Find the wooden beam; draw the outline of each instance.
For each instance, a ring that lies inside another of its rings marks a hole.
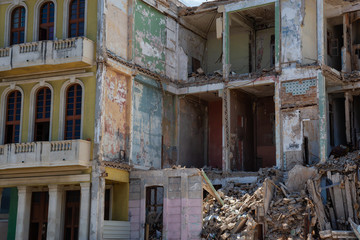
[[[207,185],[208,186],[204,187],[206,191],[207,190],[213,197],[215,197],[218,202],[223,206],[224,205],[224,201],[222,200],[220,196],[215,189],[212,184],[203,170],[202,171],[201,169],[200,174]]]

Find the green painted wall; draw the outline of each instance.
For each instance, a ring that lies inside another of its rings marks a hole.
[[[92,16],[97,16],[97,1],[89,0],[87,2],[88,15],[87,13],[87,28],[86,37],[96,42],[97,24],[97,18]],[[27,16],[27,42],[31,42],[34,41],[33,36],[34,16],[35,10],[34,8],[37,0],[26,0],[25,3],[28,9]],[[64,1],[57,1],[57,5],[56,14],[57,12],[56,21],[56,36],[59,40],[64,38],[63,33],[63,15],[64,7],[63,5]],[[0,4],[0,48],[4,46],[5,22],[6,13],[6,9],[11,5],[9,4]]]
[[[17,188],[12,188],[11,191],[9,216],[8,225],[8,231],[7,240],[13,240],[15,239],[16,227],[17,214],[18,200],[18,193]]]
[[[83,139],[87,139],[89,138],[93,141],[94,135],[95,109],[95,97],[94,97],[96,85],[96,77],[88,77],[86,78],[78,78],[83,82],[85,86],[84,110],[83,127]],[[52,132],[52,140],[58,140],[59,132],[59,119],[60,97],[60,92],[62,85],[68,80],[63,80],[59,81],[55,81],[47,82],[54,88],[53,105]],[[37,84],[35,83],[31,83],[27,84],[21,84],[17,85],[22,89],[24,93],[23,100],[24,104],[23,107],[23,111],[21,139],[22,142],[27,142],[28,138],[29,122],[29,110],[31,89]],[[0,87],[0,97],[3,92],[7,87]]]
[[[133,38],[134,44],[133,54],[134,54],[133,58],[136,63],[148,69],[161,74],[165,74],[165,57],[166,35],[166,18],[164,15],[148,5],[139,0],[136,0],[134,10],[134,34]]]

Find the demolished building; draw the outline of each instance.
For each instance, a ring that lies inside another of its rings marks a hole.
[[[221,0],[204,3],[197,7],[190,8],[176,0],[98,0],[96,4],[81,0],[77,6],[87,13],[78,19],[75,36],[71,32],[68,5],[74,1],[58,1],[60,11],[66,14],[51,27],[58,27],[51,39],[40,39],[37,17],[43,0],[14,1],[0,0],[0,13],[5,13],[0,25],[4,38],[0,40],[0,91],[1,95],[0,138],[0,188],[14,188],[5,190],[3,199],[16,199],[14,206],[1,205],[9,212],[0,217],[9,223],[11,236],[27,237],[30,218],[24,219],[16,211],[30,213],[32,192],[51,192],[51,204],[58,206],[64,204],[53,200],[67,192],[75,191],[78,204],[87,210],[80,219],[85,224],[72,223],[70,227],[73,235],[81,228],[81,235],[93,239],[120,238],[122,234],[131,239],[155,238],[170,239],[200,239],[203,220],[202,202],[203,180],[196,169],[206,167],[221,177],[210,179],[221,184],[225,175],[232,172],[239,182],[253,182],[260,168],[274,167],[287,172],[295,166],[326,162],[333,147],[343,145],[359,148],[360,111],[357,106],[360,99],[359,86],[360,3],[346,0]],[[71,143],[86,146],[86,162],[81,162],[74,152],[76,169],[60,158],[54,163],[46,162],[47,176],[57,167],[64,166],[65,171],[58,172],[46,182],[36,180],[39,169],[29,175],[28,170],[44,166],[37,154],[34,165],[24,166],[22,160],[12,162],[21,153],[32,152],[37,141],[34,137],[35,118],[28,111],[20,113],[28,123],[17,122],[19,138],[5,141],[5,115],[9,93],[17,90],[28,107],[39,87],[53,88],[56,92],[54,100],[59,107],[54,109],[54,120],[48,119],[50,151],[68,151],[65,133],[65,91],[70,86],[86,87],[86,105],[81,107],[86,110],[75,119],[82,121],[72,128],[76,133]],[[18,29],[11,29],[10,19],[17,9],[30,22]],[[61,211],[43,215],[45,223],[49,218],[49,237],[62,230],[54,224]],[[10,32],[25,34],[20,42],[13,42]],[[65,183],[55,184],[57,174],[64,175]],[[19,180],[20,173],[30,177],[35,183],[30,186],[27,178]],[[130,228],[112,235],[110,231],[123,226]],[[80,190],[86,197],[80,205]],[[25,53],[31,58],[18,58]],[[28,8],[36,17],[28,15]],[[21,223],[16,229],[17,217]],[[67,50],[75,55],[66,55]],[[24,69],[33,71],[24,74]],[[7,152],[11,148],[20,150]]]

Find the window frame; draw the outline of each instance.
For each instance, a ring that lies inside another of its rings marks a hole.
[[[25,9],[25,19],[24,38],[24,43],[28,42],[27,41],[27,35],[28,15],[28,8],[25,2],[21,2],[17,4],[10,4],[6,10],[5,15],[5,21],[4,42],[4,46],[7,47],[11,46],[11,25],[12,19],[11,19],[13,11],[14,10],[18,7],[24,7]]]
[[[57,5],[57,1],[55,0],[38,0],[35,5],[34,8],[34,20],[33,39],[35,41],[39,41],[40,17],[40,10],[44,3],[51,2],[54,4],[54,10],[55,8],[54,15],[54,33],[53,37],[54,41],[56,38],[57,20],[57,9],[58,11]]]
[[[74,140],[79,139],[75,137],[76,127],[76,120],[80,120],[80,130],[79,137],[81,139],[80,134],[81,136],[81,121],[83,117],[82,115],[82,111],[81,111],[80,110],[80,114],[76,114],[77,110],[76,104],[77,105],[78,104],[77,99],[79,96],[77,95],[78,87],[80,87],[81,89],[81,97],[82,99],[83,90],[81,86],[80,84],[74,83],[67,87],[65,99],[65,121],[64,136],[64,140]],[[72,110],[73,114],[69,115],[67,114],[68,110],[69,88],[74,87],[73,105],[73,109]],[[72,138],[66,139],[66,135],[68,124],[67,126],[67,121],[72,121]],[[82,110],[82,101],[81,102],[81,110]]]
[[[70,4],[72,0],[64,0],[63,15],[63,39],[70,38],[69,34],[69,30],[70,10]],[[86,37],[87,35],[87,26],[88,0],[85,0],[85,6],[84,25],[84,36],[82,37]]]
[[[20,92],[22,97],[21,100],[20,122],[19,137],[19,142],[21,142],[22,136],[23,116],[23,108],[24,98],[24,94],[23,90],[19,87],[14,85],[10,86],[4,90],[1,96],[1,103],[0,110],[1,116],[7,116],[7,103],[8,95],[12,92],[16,90]],[[0,117],[0,145],[4,145],[5,139],[5,137],[6,117],[2,117],[1,119]]]
[[[72,85],[76,83],[80,85],[82,89],[82,96],[81,113],[81,117],[80,136],[79,140],[83,138],[83,128],[84,124],[83,123],[85,115],[84,114],[84,109],[85,95],[86,91],[84,83],[81,80],[73,78],[65,82],[62,87],[60,91],[60,99],[59,120],[59,125],[58,140],[65,140],[65,126],[66,108],[66,104],[67,98],[66,100],[67,92],[68,88]]]
[[[25,18],[26,14],[26,10],[23,6],[19,6],[15,8],[14,8],[11,13],[10,28],[10,44],[12,45],[16,45],[25,43],[26,39],[25,40],[25,24],[26,20]],[[19,27],[15,28],[13,26],[13,21],[15,20],[14,15],[16,10],[20,10],[18,18],[19,22]],[[15,43],[13,43],[14,39],[13,37],[13,33],[18,33],[18,39],[15,40],[19,41],[20,42]],[[21,26],[22,10],[24,11],[24,26]],[[23,32],[24,33],[24,37],[23,42],[21,42],[19,40],[21,39],[21,32]]]
[[[50,142],[52,139],[52,135],[53,115],[53,101],[54,91],[52,86],[48,83],[44,82],[40,82],[33,87],[30,94],[29,118],[28,138],[28,142],[32,142],[34,141],[35,127],[35,120],[36,102],[36,98],[38,90],[39,90],[46,87],[50,89],[51,93],[51,101],[50,116],[49,137]]]

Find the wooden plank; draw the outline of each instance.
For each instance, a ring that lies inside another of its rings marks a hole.
[[[339,186],[335,186],[333,187],[334,195],[334,199],[333,204],[335,205],[335,209],[336,217],[339,221],[341,218],[345,220],[345,214],[344,205],[343,201],[342,192]],[[341,174],[337,173],[333,175],[331,175],[333,184],[341,182],[340,181],[340,175]]]
[[[223,207],[224,203],[220,196],[215,189],[212,184],[203,170],[200,171],[200,172],[203,179],[208,186],[210,188],[205,188],[205,190],[209,191],[210,194],[214,197],[215,197],[218,202],[219,202]]]
[[[330,224],[327,220],[325,213],[324,207],[322,201],[320,193],[317,190],[316,184],[313,180],[309,179],[307,182],[308,190],[315,206],[315,210],[318,218],[319,224],[320,229],[321,231],[326,230],[331,228]]]
[[[355,184],[356,178],[355,173],[353,173],[352,175],[351,173],[350,183],[350,187],[352,200],[354,211],[355,209],[354,216],[354,222],[357,224],[359,224],[359,220],[357,215],[357,211],[359,207],[358,202],[357,204],[356,189],[357,189]]]
[[[348,220],[351,226],[351,227],[353,230],[357,238],[360,240],[360,226],[356,224],[349,218]]]
[[[351,193],[349,180],[347,176],[344,176],[345,188],[346,199],[347,205],[348,218],[354,219],[354,215],[352,199]]]

